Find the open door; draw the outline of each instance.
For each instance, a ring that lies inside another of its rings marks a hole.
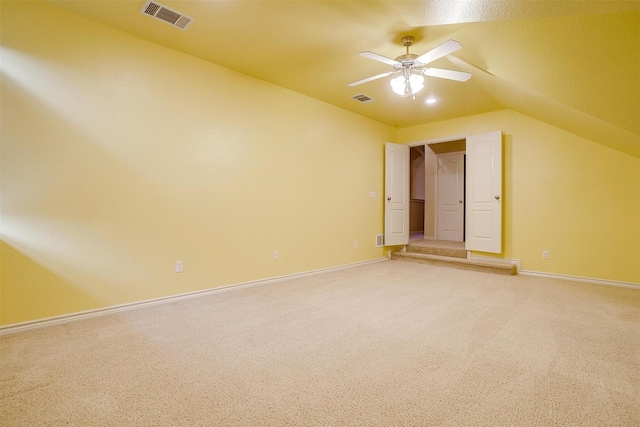
[[[502,253],[502,247],[502,138],[501,131],[494,131],[488,133],[469,136],[466,140],[467,169],[466,174],[466,200],[467,204],[466,225],[466,250],[480,251],[494,253]]]
[[[385,148],[385,246],[401,245],[405,245],[409,243],[409,229],[410,225],[409,220],[410,198],[410,147],[405,145],[386,143]]]

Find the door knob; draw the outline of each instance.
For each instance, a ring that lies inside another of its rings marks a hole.
[[[463,203],[463,201],[461,200],[459,200],[459,203]]]
[[[391,197],[390,196],[386,198],[388,199],[386,200],[391,201]]]
[[[500,198],[500,196],[497,195],[493,197],[496,199],[497,200],[501,199]]]

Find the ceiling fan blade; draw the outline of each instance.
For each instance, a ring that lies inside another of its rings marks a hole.
[[[390,72],[383,73],[363,79],[353,82],[348,84],[348,86],[354,86],[374,80],[388,76],[396,72],[394,71]]]
[[[444,43],[438,46],[417,58],[416,61],[424,65],[434,61],[455,51],[461,48],[462,46],[460,43],[454,40],[449,40]]]
[[[465,72],[444,69],[434,68],[427,68],[419,70],[421,73],[428,76],[441,78],[459,81],[463,82],[468,80],[471,78],[472,74]]]
[[[400,63],[399,62],[392,59],[375,53],[370,51],[364,51],[359,53],[359,55],[375,60],[381,62],[391,65],[395,65]]]

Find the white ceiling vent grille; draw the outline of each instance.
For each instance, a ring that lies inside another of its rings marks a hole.
[[[352,100],[353,99],[362,103],[367,103],[375,101],[370,97],[366,95],[362,94],[360,94],[352,96]]]
[[[193,23],[194,19],[159,3],[149,0],[145,4],[141,10],[141,13],[146,14],[180,29],[185,30]]]

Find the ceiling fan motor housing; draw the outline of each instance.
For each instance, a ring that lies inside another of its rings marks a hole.
[[[404,68],[418,67],[422,65],[421,63],[415,61],[419,56],[415,54],[405,54],[397,57],[394,59],[399,63],[392,66],[397,71],[401,70]]]
[[[418,67],[421,65],[420,63],[415,61],[419,56],[419,55],[409,53],[409,47],[415,42],[415,38],[412,36],[405,36],[401,38],[401,42],[406,48],[406,53],[395,58],[395,59],[399,64],[392,65],[396,71],[398,71],[409,68]]]

